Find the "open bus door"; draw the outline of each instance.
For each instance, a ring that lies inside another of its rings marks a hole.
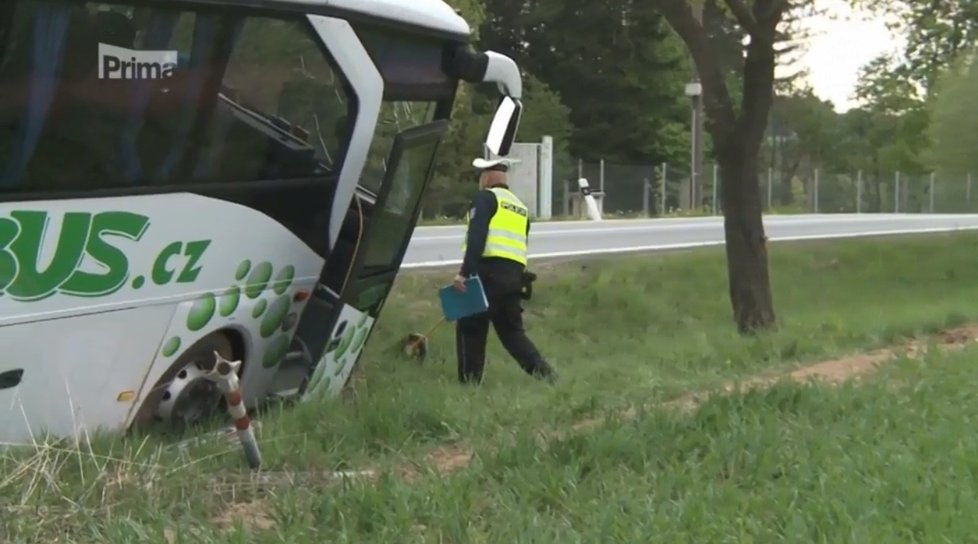
[[[325,278],[313,295],[303,315],[297,335],[311,364],[309,380],[299,391],[305,398],[336,395],[346,383],[390,291],[404,257],[420,212],[421,198],[430,180],[439,144],[449,123],[443,119],[401,131],[394,139],[381,187],[375,197],[359,189],[334,254],[326,261],[325,272],[341,270],[344,277],[337,290],[330,288],[331,279]],[[349,265],[343,266],[337,260],[346,260]],[[342,245],[352,248],[344,253]]]

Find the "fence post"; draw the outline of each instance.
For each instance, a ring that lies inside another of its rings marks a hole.
[[[643,209],[643,216],[648,217],[650,216],[649,201],[651,189],[650,182],[648,178],[643,178],[643,189],[642,193]]]
[[[934,214],[934,198],[935,178],[935,174],[933,171],[930,176],[929,185],[929,213]]]
[[[667,193],[667,163],[663,161],[662,166],[662,172],[661,195],[661,204],[662,208],[661,215],[664,217],[667,211],[666,203]]]
[[[814,213],[818,215],[819,209],[819,169],[815,167],[814,172]]]
[[[573,190],[571,186],[571,182],[568,180],[564,180],[563,203],[563,216],[569,218],[571,214],[570,207],[571,209],[571,195]]]
[[[577,159],[577,179],[571,183],[571,191],[577,191],[581,189],[577,184],[579,179],[584,178],[584,159]],[[581,202],[582,210],[585,204],[582,198]],[[581,219],[578,216],[577,219]],[[567,215],[570,216],[569,212]],[[573,208],[573,206],[570,207]]]
[[[602,204],[605,199],[605,162],[603,158],[600,161],[600,190],[602,194]]]
[[[857,214],[861,213],[862,186],[862,170],[857,171],[857,193],[856,202]]]
[[[717,205],[718,177],[718,165],[714,162],[713,169],[712,198],[712,205],[713,215],[717,215],[718,210]]]
[[[899,213],[899,208],[900,186],[900,173],[898,170],[895,174],[895,191],[894,202],[895,206],[894,213]]]
[[[539,152],[539,160],[538,169],[539,173],[538,190],[538,215],[540,219],[546,221],[552,219],[553,207],[553,140],[552,136],[542,136]]]
[[[767,206],[769,213],[772,206],[773,169],[774,168],[768,167],[767,186]]]

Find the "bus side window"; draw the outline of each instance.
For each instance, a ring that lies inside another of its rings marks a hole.
[[[16,5],[14,27],[11,31],[12,42],[0,73],[1,103],[5,103],[3,119],[6,153],[0,163],[0,190],[43,190],[51,188],[56,177],[43,175],[53,169],[66,170],[59,164],[70,163],[73,157],[86,155],[60,146],[52,154],[51,137],[64,125],[59,118],[62,103],[86,69],[97,66],[96,60],[84,58],[94,34],[92,16],[82,5],[65,2],[38,3],[20,1]],[[48,81],[50,85],[36,85],[41,81]],[[35,184],[32,178],[41,179]],[[40,169],[41,175],[33,176]]]
[[[9,40],[11,30],[13,26],[13,21],[16,3],[8,1],[0,3],[0,70],[2,70],[5,55]]]
[[[0,3],[0,85],[4,86],[0,94],[0,177],[4,176],[2,168],[9,162],[15,137],[16,124],[20,116],[21,107],[26,99],[27,87],[26,69],[29,61],[31,33],[24,20],[23,10],[17,10],[15,1]]]
[[[309,180],[312,186],[337,173],[349,139],[349,118],[355,107],[348,83],[335,72],[304,18],[276,19],[248,11],[208,10],[169,4],[51,0],[42,4],[28,0],[5,0],[0,3],[0,165],[0,192],[74,192],[92,189],[120,189],[191,184],[230,184],[288,179]],[[39,80],[50,80],[54,85],[36,85]]]

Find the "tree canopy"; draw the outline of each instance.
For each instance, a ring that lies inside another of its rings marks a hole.
[[[787,68],[804,49],[805,19],[819,13],[811,0],[605,0],[454,0],[455,4],[478,33],[477,46],[511,55],[522,68],[526,82],[525,116],[518,140],[537,142],[545,133],[555,137],[558,179],[567,178],[575,159],[650,165],[665,162],[688,172],[691,139],[690,102],[683,91],[695,71],[702,83],[708,137],[704,145],[708,160],[719,163],[733,306],[740,329],[764,328],[775,322],[768,281],[759,178],[769,167],[781,181],[772,195],[784,205],[810,189],[802,180],[818,168],[851,174],[840,183],[854,184],[856,172],[866,174],[870,208],[882,209],[882,185],[897,172],[920,176],[935,169],[958,172],[973,170],[971,120],[978,112],[968,91],[978,80],[978,72],[969,56],[978,32],[978,0],[919,1],[915,0],[849,0],[852,4],[892,16],[909,38],[902,56],[880,56],[862,68],[854,95],[861,104],[845,113],[806,86],[803,71],[775,78],[775,67]],[[435,182],[441,207],[467,200],[471,186],[457,182],[471,157],[481,153],[481,140],[495,101],[493,95],[465,89],[458,101],[455,120]]]

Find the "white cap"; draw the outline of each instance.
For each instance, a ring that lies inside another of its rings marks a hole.
[[[520,162],[518,159],[502,158],[490,160],[486,160],[482,158],[475,158],[472,162],[472,166],[480,170],[494,169],[506,172],[511,166]]]

